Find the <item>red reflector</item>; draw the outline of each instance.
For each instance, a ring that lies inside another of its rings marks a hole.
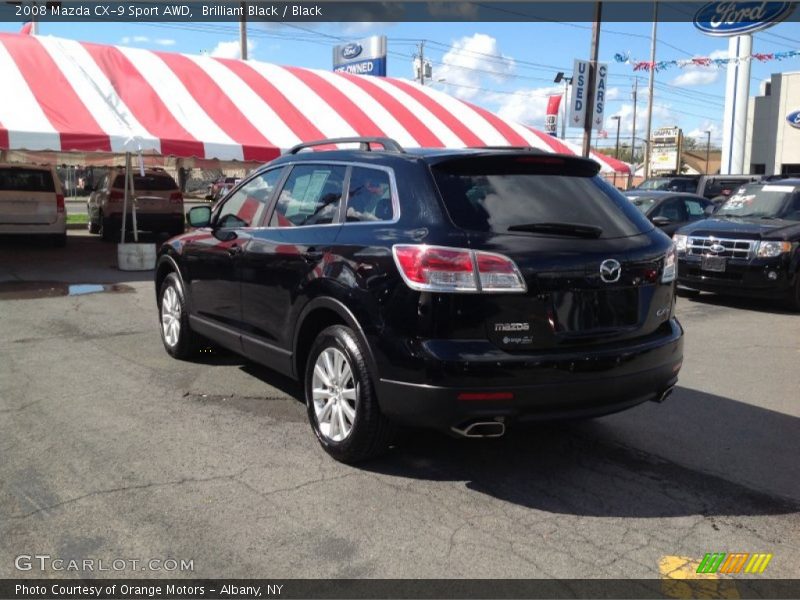
[[[183,196],[181,192],[175,192],[170,195],[170,202],[173,203],[182,203],[184,199],[183,200]]]
[[[458,394],[457,399],[460,400],[510,400],[514,398],[514,394],[510,392],[499,392],[477,393],[462,392]]]
[[[62,214],[65,210],[65,199],[63,195],[59,194],[56,195],[57,205],[57,212]]]

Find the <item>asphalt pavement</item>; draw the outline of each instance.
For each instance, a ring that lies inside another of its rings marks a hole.
[[[777,578],[800,578],[800,316],[766,303],[729,300],[705,294],[696,299],[679,298],[678,315],[686,330],[685,359],[677,391],[663,404],[649,403],[619,414],[593,420],[514,429],[502,440],[460,440],[425,431],[409,431],[386,457],[356,468],[335,463],[320,449],[308,424],[297,384],[230,354],[210,353],[191,363],[172,360],[161,347],[151,274],[116,271],[115,246],[72,230],[66,250],[0,242],[0,577],[61,576],[51,570],[18,571],[14,565],[16,556],[36,553],[69,558],[193,560],[193,570],[169,575],[200,577],[289,577],[654,578],[695,563],[707,552],[772,552],[767,574]],[[119,284],[92,294],[68,284]],[[166,573],[126,570],[113,576],[162,576]]]

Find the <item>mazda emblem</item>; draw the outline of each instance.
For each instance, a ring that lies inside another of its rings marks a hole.
[[[621,265],[616,259],[605,259],[600,266],[600,276],[603,282],[608,283],[613,283],[619,281],[621,274]]]

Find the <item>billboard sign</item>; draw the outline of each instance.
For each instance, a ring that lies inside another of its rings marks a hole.
[[[756,1],[732,2],[718,1],[703,5],[696,13],[694,17],[694,25],[701,31],[709,35],[723,37],[740,35],[765,29],[772,26],[786,18],[792,11],[794,7],[794,2],[778,2]]]
[[[583,128],[585,120],[588,95],[589,61],[575,59],[572,83],[573,89],[570,101],[570,109],[568,118],[570,127],[574,127]]]
[[[547,109],[545,120],[545,132],[553,136],[557,136],[557,131],[558,113],[562,95],[558,94],[559,95],[549,95]]]
[[[373,36],[368,38],[335,46],[333,50],[333,70],[337,72],[345,72],[355,74],[386,76],[386,66],[387,40],[386,36]]]
[[[654,131],[652,138],[652,149],[650,161],[650,171],[653,173],[680,173],[681,148],[682,144],[682,130],[677,127],[664,127]]]

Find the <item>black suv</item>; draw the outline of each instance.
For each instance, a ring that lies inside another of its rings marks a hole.
[[[165,348],[175,358],[188,358],[204,337],[304,383],[309,420],[324,449],[339,461],[356,462],[386,449],[396,424],[426,426],[469,437],[502,436],[508,421],[593,416],[619,411],[647,400],[663,400],[671,391],[682,363],[682,328],[674,317],[675,255],[672,241],[657,229],[619,192],[599,178],[594,161],[529,149],[404,150],[394,141],[381,138],[356,138],[360,149],[344,150],[333,147],[355,141],[338,139],[303,145],[250,174],[216,208],[195,207],[187,215],[193,230],[163,244],[154,280]]]
[[[741,187],[718,210],[712,218],[695,222],[680,229],[674,237],[679,257],[679,285],[695,291],[705,291],[736,295],[770,298],[783,300],[796,310],[800,309],[800,178],[746,184]]]

